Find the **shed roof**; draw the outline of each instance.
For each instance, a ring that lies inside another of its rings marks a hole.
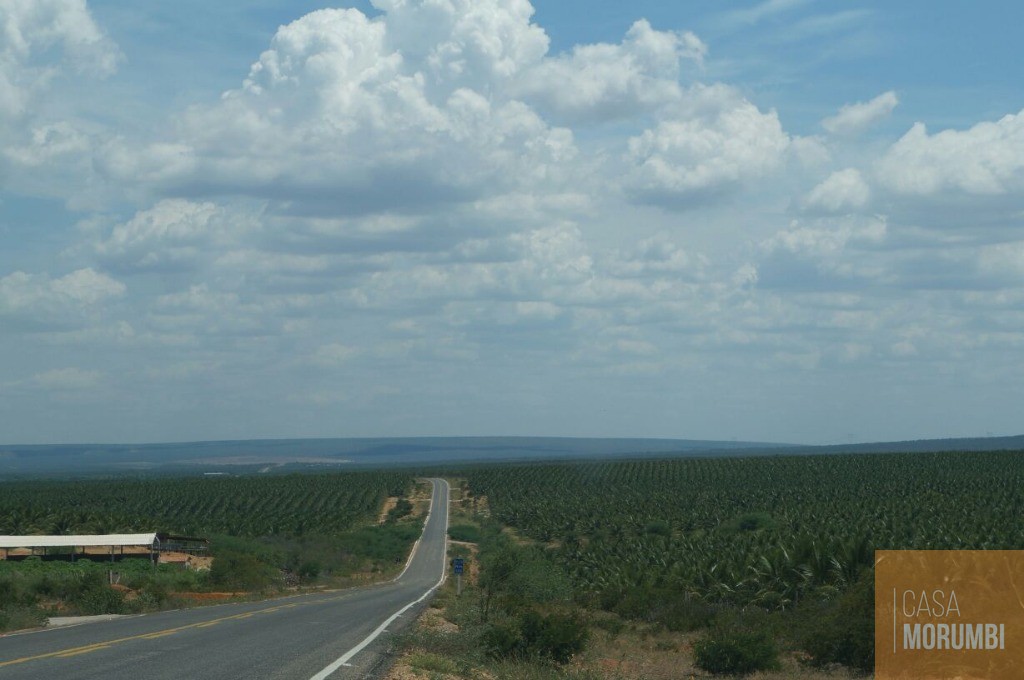
[[[79,535],[48,535],[26,536],[0,535],[0,548],[70,547],[97,546],[152,546],[157,540],[157,533],[138,534]]]

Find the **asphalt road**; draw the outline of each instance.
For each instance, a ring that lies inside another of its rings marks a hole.
[[[434,479],[431,512],[416,550],[404,573],[394,581],[383,584],[254,603],[229,604],[139,616],[64,628],[0,636],[0,680],[53,678],[68,680],[91,678],[117,679],[121,678],[231,680],[255,678],[313,680],[328,678],[363,678],[378,662],[388,636],[415,618],[445,575],[449,489],[446,481]]]

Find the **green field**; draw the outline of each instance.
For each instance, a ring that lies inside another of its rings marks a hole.
[[[69,482],[31,481],[0,483],[0,533],[16,534],[123,533],[157,531],[203,536],[222,534],[243,537],[283,535],[298,536],[307,533],[332,534],[350,529],[358,520],[376,513],[387,496],[401,496],[413,483],[408,472],[387,471],[308,475],[123,479]]]
[[[80,558],[75,562],[33,558],[0,562],[0,630],[39,624],[47,614],[128,613],[188,604],[181,593],[212,591],[265,593],[296,585],[341,584],[356,574],[370,576],[399,569],[421,530],[422,518],[411,516],[412,504],[405,500],[380,523],[377,519],[387,497],[408,497],[414,489],[413,477],[406,470],[305,475],[123,479],[84,481],[25,481],[0,483],[0,534],[88,534],[162,532],[210,538],[214,558],[212,570],[195,572],[165,565],[152,569],[147,559],[128,558],[113,565]],[[106,587],[107,569],[116,569],[128,591],[113,591]]]
[[[604,635],[700,635],[700,640],[666,638],[661,644],[692,648],[714,661],[739,648],[761,650],[766,669],[778,653],[814,664],[840,663],[854,668],[869,669],[872,651],[872,568],[874,549],[1021,549],[1024,541],[1016,526],[1024,506],[1024,451],[914,454],[877,454],[637,460],[461,466],[444,471],[461,491],[450,530],[453,539],[477,545],[480,578],[467,582],[466,598],[456,606],[470,661],[527,654],[536,640],[548,639],[548,660],[564,658],[598,630]],[[185,590],[263,590],[280,588],[283,574],[308,584],[398,568],[421,529],[410,502],[400,502],[383,523],[377,521],[386,497],[411,498],[414,470],[270,476],[155,478],[60,482],[34,481],[0,483],[0,533],[97,533],[162,531],[211,537],[215,558],[213,571],[201,574],[125,567],[125,583],[135,591],[134,599],[121,599],[102,588],[103,566],[33,561],[0,565],[0,627],[30,625],[46,612],[137,611],[175,604],[174,592]]]
[[[1024,452],[866,455],[658,461],[480,468],[466,473],[473,493],[487,496],[493,517],[529,537],[552,545],[552,558],[566,570],[581,593],[592,593],[607,602],[632,588],[665,588],[709,600],[781,608],[814,590],[845,587],[872,563],[873,549],[1020,549],[1024,544],[1018,525],[1024,505]]]
[[[570,584],[573,604],[594,619],[616,628],[605,616],[669,631],[706,631],[704,654],[728,656],[730,646],[777,648],[821,664],[836,662],[868,671],[873,653],[873,550],[878,549],[1021,549],[1024,543],[1018,524],[1024,505],[1024,452],[975,452],[971,453],[889,454],[661,460],[480,467],[458,472],[467,482],[471,498],[463,503],[486,531],[481,546],[485,590],[488,566],[543,560]],[[510,615],[545,606],[511,599]],[[511,534],[515,541],[493,539]]]

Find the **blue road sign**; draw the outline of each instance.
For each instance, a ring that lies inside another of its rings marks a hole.
[[[452,561],[452,565],[454,574],[459,575],[463,574],[464,568],[464,558],[454,558]]]

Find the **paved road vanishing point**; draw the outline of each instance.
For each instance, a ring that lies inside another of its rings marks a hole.
[[[0,676],[3,680],[58,678],[62,680],[140,678],[148,680],[222,680],[255,679],[322,680],[326,678],[361,678],[378,662],[386,635],[413,619],[445,577],[449,489],[446,481],[434,478],[430,513],[417,547],[404,572],[393,581],[382,584],[260,602],[233,604],[157,613],[71,627],[0,636]]]

